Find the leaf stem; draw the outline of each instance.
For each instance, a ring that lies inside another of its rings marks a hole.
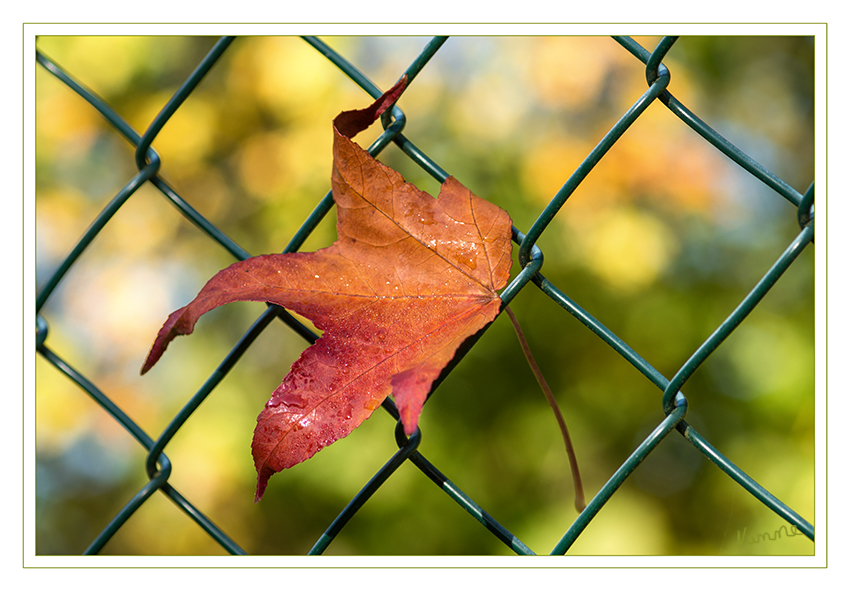
[[[533,356],[517,319],[509,306],[505,306],[505,311],[510,319],[518,338],[526,359],[555,415],[559,425],[569,459],[575,490],[575,508],[580,514],[586,506],[582,483],[577,460],[565,420],[547,383]]]

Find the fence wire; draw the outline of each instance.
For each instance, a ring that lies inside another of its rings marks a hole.
[[[714,350],[742,323],[814,238],[814,183],[803,195],[717,133],[667,90],[671,75],[662,61],[678,39],[665,36],[651,52],[629,37],[613,37],[616,42],[644,65],[647,89],[615,123],[562,186],[526,232],[513,228],[513,239],[519,247],[520,271],[501,295],[505,305],[532,284],[625,359],[659,390],[663,412],[656,425],[596,494],[551,550],[551,554],[565,554],[621,485],[667,436],[675,431],[743,489],[813,541],[814,526],[756,482],[687,422],[688,400],[681,389]],[[543,252],[536,244],[576,189],[635,121],[657,100],[702,138],[792,205],[801,230],[732,312],[669,379],[544,275]],[[152,146],[159,133],[232,45],[234,37],[221,37],[142,134],[137,133],[114,109],[39,50],[36,61],[90,104],[120,134],[135,147],[137,173],[94,219],[86,232],[37,292],[37,352],[92,398],[144,448],[147,482],[134,494],[84,552],[95,555],[157,491],[165,495],[229,554],[245,554],[243,548],[168,482],[174,468],[166,453],[169,443],[266,328],[278,319],[310,343],[318,336],[283,309],[270,304],[158,437],[147,433],[101,389],[48,345],[49,324],[41,310],[114,215],[146,182],[152,185],[204,234],[238,260],[252,256],[198,212],[159,175],[162,162]],[[517,554],[532,555],[534,551],[489,514],[419,452],[420,432],[408,439],[397,422],[395,437],[398,449],[351,500],[311,548],[310,554],[322,554],[356,513],[404,463],[410,462],[493,536]],[[443,182],[449,174],[402,133],[407,117],[397,106],[382,117],[384,131],[368,150],[374,157],[392,143],[437,181]],[[306,42],[374,98],[383,92],[353,64],[316,37],[304,37]],[[334,204],[330,192],[320,199],[283,252],[297,252]],[[444,45],[446,37],[434,37],[403,73],[412,81]],[[398,412],[389,397],[383,404],[383,410],[398,421]]]

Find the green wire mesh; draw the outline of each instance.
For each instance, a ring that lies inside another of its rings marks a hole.
[[[521,270],[501,295],[505,305],[531,284],[584,325],[648,379],[660,391],[660,421],[602,487],[553,548],[551,554],[565,554],[619,487],[670,433],[676,431],[748,493],[813,541],[814,527],[727,458],[687,422],[688,401],[681,390],[706,359],[742,323],[807,246],[814,241],[814,185],[802,195],[721,136],[667,91],[671,75],[662,60],[678,39],[665,36],[651,52],[626,36],[613,38],[645,66],[647,89],[611,128],[557,192],[525,233],[514,227],[513,238],[518,245]],[[683,122],[723,154],[794,206],[800,232],[735,309],[669,379],[543,275],[543,253],[536,243],[576,189],[635,121],[657,100],[662,103]],[[222,36],[142,134],[137,133],[107,104],[39,50],[36,61],[94,107],[135,149],[136,174],[92,222],[86,233],[37,292],[37,352],[84,391],[146,450],[146,482],[87,547],[85,554],[98,554],[127,521],[158,491],[165,495],[229,554],[246,554],[241,547],[168,482],[173,466],[165,452],[175,435],[269,325],[278,319],[310,343],[318,337],[284,309],[270,305],[233,347],[212,374],[158,437],[149,435],[101,389],[63,359],[47,343],[49,324],[41,311],[66,276],[115,214],[146,182],[152,184],[188,220],[237,260],[252,256],[201,215],[159,176],[161,160],[151,146],[161,130],[234,42],[234,38]],[[396,423],[395,438],[398,449],[336,517],[309,552],[321,555],[358,511],[403,464],[409,462],[515,554],[528,555],[535,553],[461,490],[418,451],[422,435],[418,432],[408,439]],[[441,183],[449,174],[401,133],[406,123],[405,114],[396,106],[381,119],[385,130],[368,149],[375,156],[393,142],[416,164]],[[382,93],[357,67],[318,38],[305,36],[304,40],[374,98]],[[285,252],[297,251],[331,209],[333,202],[330,192],[321,199],[285,248]],[[412,81],[446,42],[445,37],[433,37],[404,73]],[[399,414],[389,398],[382,407],[396,421]]]

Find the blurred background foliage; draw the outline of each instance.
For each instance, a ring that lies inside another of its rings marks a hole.
[[[653,104],[588,176],[540,239],[545,275],[669,378],[730,313],[798,232],[795,208],[709,146],[658,103]],[[505,208],[524,232],[581,161],[646,87],[642,64],[609,37],[458,37],[449,39],[398,103],[409,119],[404,135],[477,194]],[[252,254],[280,252],[330,185],[332,118],[340,111],[369,105],[369,97],[303,40],[289,37],[239,37],[153,142],[166,180],[199,211]],[[233,258],[184,219],[151,186],[145,186],[117,213],[44,307],[51,348],[87,376],[155,439],[265,307],[239,303],[210,312],[192,338],[176,341],[155,370],[141,379],[138,370],[161,323]],[[306,343],[275,322],[165,448],[174,466],[170,482],[251,554],[305,554],[338,513],[395,450],[392,419],[380,410],[358,430],[305,463],[274,477],[261,504],[253,504],[255,478],[249,447],[257,414]],[[506,320],[500,318],[435,393],[423,411],[421,452],[494,517],[538,553],[548,553],[575,518],[569,468],[557,426]],[[809,521],[814,517],[814,347],[813,250],[810,246],[744,323],[682,388],[691,403],[687,420],[733,461]],[[813,42],[805,37],[684,37],[668,53],[672,94],[739,147],[802,193],[813,179]],[[636,555],[812,554],[813,545],[803,536],[752,543],[752,536],[777,531],[785,524],[673,432],[633,474],[572,547],[570,554]],[[79,554],[145,482],[143,449],[81,391],[40,357],[37,364],[37,553]],[[511,304],[570,425],[587,490],[591,497],[663,417],[660,392],[619,356],[530,284]],[[41,67],[37,71],[37,280],[42,285],[100,210],[135,173],[133,149],[85,102]],[[38,47],[115,108],[137,131],[143,131],[216,40],[208,37],[97,37],[40,37]],[[406,463],[366,504],[328,549],[327,554],[511,554],[414,467]],[[159,493],[139,510],[104,549],[105,554],[221,554],[223,550]],[[393,84],[428,41],[420,37],[325,38],[383,89]],[[434,195],[439,185],[392,145],[379,158]],[[302,250],[324,248],[337,238],[331,214],[310,237]],[[364,147],[379,133],[376,125],[356,139]],[[650,51],[660,38],[638,38]]]

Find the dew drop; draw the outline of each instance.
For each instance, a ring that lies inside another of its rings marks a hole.
[[[477,262],[475,258],[470,257],[458,256],[457,259],[458,262],[463,264],[471,270],[475,270],[477,266]]]
[[[381,403],[380,400],[369,400],[364,403],[364,408],[371,411],[378,407]]]

